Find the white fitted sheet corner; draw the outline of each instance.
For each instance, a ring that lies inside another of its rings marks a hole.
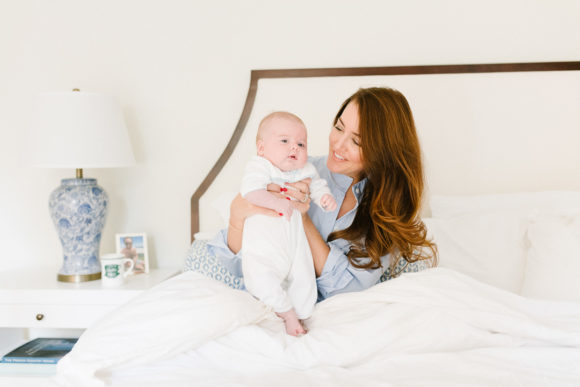
[[[231,289],[217,282],[193,273],[183,274],[153,289],[86,331],[73,351],[59,363],[56,383],[63,385],[102,385],[107,381],[100,375],[109,375],[112,385],[158,386],[179,385],[244,385],[255,386],[280,385],[355,385],[363,379],[368,386],[409,385],[439,386],[462,385],[488,386],[492,385],[565,386],[580,385],[580,303],[553,302],[528,299],[482,283],[449,269],[436,268],[417,273],[406,274],[362,292],[337,295],[318,304],[312,316],[306,323],[309,333],[299,338],[284,335],[283,322],[249,294]]]

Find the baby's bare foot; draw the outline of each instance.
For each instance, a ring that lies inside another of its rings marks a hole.
[[[303,326],[298,318],[294,309],[290,309],[289,311],[281,313],[276,314],[283,319],[285,323],[286,333],[292,336],[300,336],[307,333]]]

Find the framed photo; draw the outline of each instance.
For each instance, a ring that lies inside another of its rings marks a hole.
[[[122,254],[127,258],[133,259],[134,264],[133,273],[136,274],[149,273],[149,264],[147,244],[146,233],[125,233],[123,234],[116,234],[116,252]]]

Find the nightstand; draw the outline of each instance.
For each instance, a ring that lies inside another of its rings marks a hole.
[[[132,275],[127,277],[124,285],[117,288],[103,288],[100,280],[78,283],[63,283],[56,280],[57,269],[51,268],[5,272],[0,272],[0,356],[27,340],[39,336],[35,331],[55,331],[74,328],[79,334],[97,320],[117,307],[127,302],[144,291],[179,273],[180,269],[153,269],[147,274]],[[4,379],[0,376],[0,386]]]

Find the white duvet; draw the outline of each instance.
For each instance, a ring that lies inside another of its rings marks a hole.
[[[307,324],[309,333],[297,339],[284,334],[284,325],[272,312],[245,292],[233,290],[222,284],[192,272],[184,273],[165,282],[138,297],[86,331],[73,350],[60,362],[54,383],[65,386],[188,386],[519,386],[580,386],[580,304],[529,300],[485,284],[451,270],[438,268],[401,276],[362,292],[338,295],[319,303]]]

